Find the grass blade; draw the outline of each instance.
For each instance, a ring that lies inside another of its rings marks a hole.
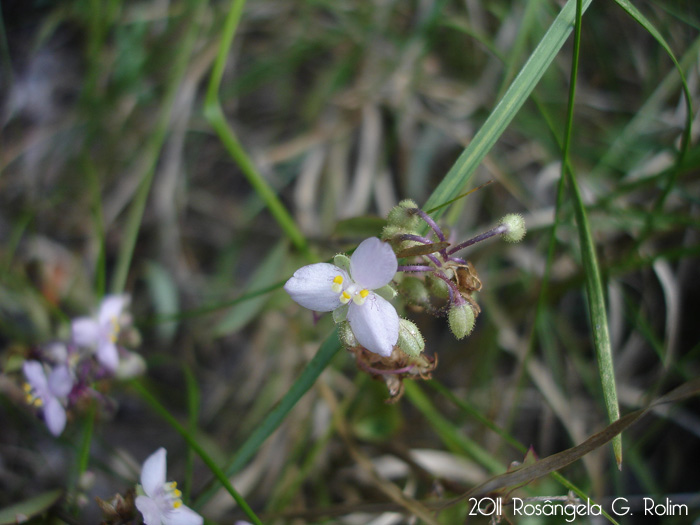
[[[264,442],[277,428],[300,399],[311,387],[336,354],[342,348],[338,338],[337,329],[334,329],[322,344],[317,353],[304,369],[299,377],[275,408],[270,412],[238,450],[236,454],[225,471],[227,476],[231,476],[241,469],[252,457]],[[217,486],[210,486],[197,499],[194,503],[193,508],[201,508],[214,494],[217,489]]]
[[[248,181],[266,205],[287,236],[296,247],[309,261],[313,260],[306,238],[297,227],[296,223],[265,179],[261,175],[244,150],[234,132],[227,122],[224,115],[219,97],[219,91],[228,54],[245,4],[245,0],[233,0],[232,4],[226,19],[218,52],[208,86],[205,100],[204,111],[205,117],[216,132],[222,143],[241,170]]]
[[[491,113],[486,121],[424,205],[423,209],[432,209],[453,198],[459,194],[483,159],[510,123],[529,96],[563,45],[571,32],[575,20],[576,0],[569,0],[554,21],[503,97]],[[445,207],[435,211],[434,218],[439,218],[445,211]],[[583,12],[590,5],[592,0],[584,0],[582,6]]]

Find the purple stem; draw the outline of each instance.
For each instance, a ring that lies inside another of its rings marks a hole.
[[[410,240],[418,242],[425,244],[432,244],[433,241],[425,237],[413,234],[402,234],[397,237],[401,240]]]
[[[508,229],[507,225],[502,224],[494,228],[472,238],[454,247],[447,252],[448,256],[467,247],[492,237],[505,233]]]
[[[410,365],[402,368],[391,370],[383,370],[375,368],[365,364],[358,360],[358,363],[362,369],[368,372],[379,375],[395,375],[409,372],[416,365]]]
[[[449,288],[450,296],[450,303],[457,305],[463,305],[466,301],[462,297],[460,292],[456,284],[452,280],[448,279],[445,275],[440,272],[435,272],[434,275],[447,283]]]
[[[430,217],[422,210],[416,207],[413,212],[421,217],[428,225],[433,231],[440,241],[447,241],[442,231],[434,220]]]

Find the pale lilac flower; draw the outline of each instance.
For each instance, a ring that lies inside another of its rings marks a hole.
[[[105,296],[95,317],[81,317],[73,320],[72,325],[73,340],[78,346],[91,348],[95,350],[98,361],[111,372],[115,371],[119,364],[119,356],[116,344],[121,327],[120,323],[123,311],[128,303],[128,296],[124,295]]]
[[[47,375],[43,365],[39,361],[24,361],[23,370],[27,382],[24,386],[27,402],[34,406],[42,408],[45,421],[50,432],[55,436],[60,435],[66,426],[66,412],[63,404],[74,386],[74,380],[67,366],[62,365],[55,368]]]
[[[141,484],[137,489],[137,493],[144,492],[135,499],[136,506],[143,516],[145,525],[200,525],[204,522],[201,516],[183,504],[181,498],[181,493],[177,488],[176,482],[166,482],[166,450],[161,447],[157,451],[147,458],[142,467],[140,480]]]
[[[294,301],[311,310],[322,312],[334,311],[336,321],[346,315],[353,333],[359,343],[370,351],[386,357],[390,355],[398,340],[399,330],[399,317],[394,307],[385,299],[372,291],[383,287],[389,283],[395,275],[398,266],[396,256],[389,245],[373,237],[363,241],[351,256],[348,271],[333,264],[319,263],[302,267],[288,280],[284,287]]]

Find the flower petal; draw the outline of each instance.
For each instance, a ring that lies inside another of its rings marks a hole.
[[[99,339],[100,329],[99,324],[94,319],[87,317],[80,317],[72,321],[72,336],[74,341],[78,346],[87,347],[91,347],[96,345]]]
[[[161,525],[161,512],[156,502],[147,496],[137,496],[134,503],[143,516],[143,521],[145,525]]]
[[[392,280],[397,271],[398,265],[397,258],[391,246],[375,237],[364,240],[351,256],[350,269],[350,273],[353,280],[364,289],[373,290],[384,286]]]
[[[329,263],[318,263],[299,268],[283,287],[294,301],[308,309],[321,312],[327,312],[336,309],[340,304],[339,293],[332,291],[333,281],[338,275],[342,276],[345,284],[349,282],[349,277],[345,271]]]
[[[73,378],[67,366],[57,366],[48,376],[48,386],[51,393],[58,398],[64,398],[71,392],[74,383]]]
[[[102,326],[114,319],[118,319],[128,302],[128,295],[108,295],[103,298],[101,303],[98,315],[98,323]]]
[[[153,497],[166,481],[166,450],[162,447],[147,458],[142,467],[140,480],[145,493],[148,497]]]
[[[164,516],[163,522],[167,525],[199,525],[203,524],[203,518],[194,511],[186,506],[182,505],[182,506]]]
[[[97,350],[97,359],[103,366],[111,372],[114,372],[117,368],[119,364],[119,357],[117,347],[114,343],[107,341],[101,341]]]
[[[394,307],[388,301],[371,292],[363,305],[351,304],[347,316],[351,328],[358,342],[370,351],[385,357],[391,355],[394,345],[398,342],[399,328],[399,317]]]
[[[43,413],[46,424],[50,432],[55,436],[59,436],[65,428],[66,422],[66,413],[64,408],[56,397],[50,397],[44,400],[44,404]]]
[[[42,397],[48,394],[48,383],[43,366],[37,361],[31,360],[29,361],[25,361],[23,365],[23,372],[27,381],[40,397]]]

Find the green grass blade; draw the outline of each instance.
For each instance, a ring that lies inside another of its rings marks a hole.
[[[242,147],[233,130],[226,121],[219,98],[219,91],[228,54],[245,4],[245,0],[233,0],[225,22],[218,53],[215,61],[206,94],[204,109],[205,117],[216,132],[220,140],[251,185],[266,205],[286,235],[300,252],[310,261],[314,259],[310,251],[306,238],[297,227],[296,223],[265,179],[261,175]]]
[[[199,20],[202,10],[200,5],[194,11],[184,15],[192,17],[181,45],[174,52],[175,62],[172,75],[167,89],[155,129],[147,146],[147,163],[138,189],[130,208],[123,239],[118,256],[115,270],[111,284],[111,292],[117,294],[123,292],[147,201],[155,174],[157,162],[168,131],[176,95],[181,84],[195,43],[199,25]]]
[[[548,67],[554,59],[571,32],[575,20],[576,0],[569,0],[556,18],[507,91],[478,132],[425,204],[423,209],[432,209],[457,196],[470,179],[477,167],[505,130],[529,96]],[[445,207],[435,211],[434,218],[439,218],[445,211]],[[584,0],[582,7],[584,12],[592,0]]]
[[[257,525],[263,524],[249,506],[245,500],[235,489],[230,482],[228,478],[216,463],[204,450],[200,445],[195,435],[194,435],[174,418],[170,413],[143,385],[139,380],[132,380],[130,384],[151,407],[185,439],[191,449],[197,453],[219,482],[229,493],[251,521]]]
[[[663,191],[655,204],[655,209],[658,210],[662,207],[667,197],[674,186],[690,144],[692,120],[693,115],[692,108],[692,100],[688,86],[682,68],[670,47],[660,33],[642,13],[628,0],[615,0],[618,5],[623,9],[653,37],[666,52],[672,61],[680,76],[686,107],[686,114],[685,125],[682,137],[681,145],[676,162],[676,169],[673,170]],[[647,230],[652,226],[648,223]]]
[[[614,423],[620,416],[615,379],[605,300],[600,270],[585,206],[581,196],[574,172],[569,163],[569,153],[571,141],[579,59],[582,11],[581,0],[577,0],[574,42],[565,134],[562,150],[562,167],[561,176],[564,180],[568,169],[570,176],[574,211],[580,239],[582,262],[584,270],[591,325],[605,402],[610,422]],[[621,435],[616,435],[612,441],[613,449],[618,466],[621,467],[622,459],[622,446]]]
[[[263,443],[278,427],[301,398],[311,387],[322,372],[341,348],[336,328],[322,344],[317,353],[304,369],[298,378],[276,407],[270,412],[249,437],[240,447],[225,471],[228,476],[235,474],[249,461]],[[217,486],[210,486],[194,502],[193,509],[201,508],[214,494],[217,489]]]

